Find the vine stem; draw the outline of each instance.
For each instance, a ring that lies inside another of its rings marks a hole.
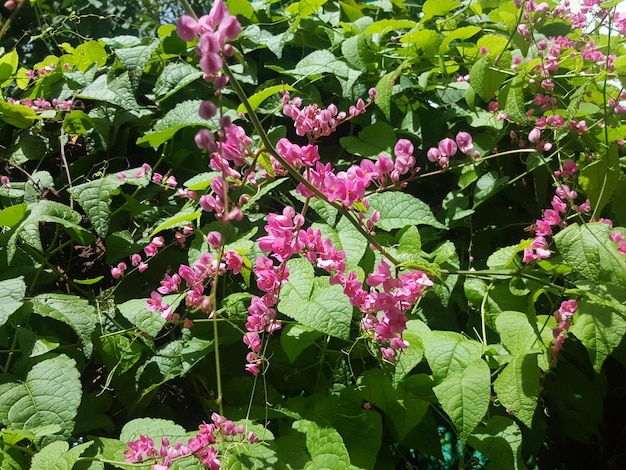
[[[223,69],[224,73],[228,76],[230,84],[235,91],[247,111],[250,120],[258,134],[267,152],[271,154],[287,171],[295,180],[302,184],[317,197],[326,202],[339,211],[368,241],[372,245],[384,256],[397,267],[401,263],[385,250],[385,249],[355,218],[346,207],[335,201],[330,202],[326,196],[315,186],[311,183],[286,161],[276,150],[271,142],[260,121],[248,100],[247,96],[239,83],[226,63],[224,63]]]

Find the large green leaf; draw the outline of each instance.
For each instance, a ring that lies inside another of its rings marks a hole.
[[[460,440],[465,442],[483,418],[488,408],[491,392],[490,368],[482,359],[478,359],[459,371],[454,372],[444,378],[433,390],[443,409],[451,419],[455,426]]]
[[[0,281],[0,326],[4,325],[8,320],[12,314],[22,306],[26,290],[26,286],[22,276],[19,277]]]
[[[626,264],[623,256],[617,250],[615,244],[609,241],[610,227],[603,223],[593,222],[581,225],[575,223],[570,225],[555,235],[554,239],[557,247],[565,263],[571,267],[575,273],[583,276],[592,281],[601,281],[613,283],[626,288]]]
[[[437,221],[428,205],[415,197],[409,194],[401,192],[383,192],[373,194],[367,198],[372,210],[377,210],[380,214],[380,219],[377,224],[381,229],[389,231],[394,229],[403,228],[409,225],[429,225],[438,228],[444,227]]]
[[[333,228],[325,224],[318,223],[312,224],[312,228],[320,230],[323,238],[328,238],[332,241],[334,246],[339,250],[344,250],[346,257],[346,263],[350,265],[357,265],[365,253],[367,248],[367,240],[361,234],[345,217],[341,217],[335,228]]]
[[[117,307],[122,315],[134,325],[138,327],[143,332],[151,337],[156,337],[167,321],[157,313],[147,309],[147,299],[132,299],[117,305]],[[178,307],[184,296],[176,294],[162,296],[162,302],[171,306],[173,311]]]
[[[316,277],[312,265],[305,259],[293,259],[288,261],[290,272],[288,283],[283,287],[278,307],[280,312],[298,321],[303,324],[323,333],[343,339],[348,339],[353,308],[340,285],[330,285],[328,277]]]
[[[402,68],[398,66],[398,68],[384,75],[378,82],[376,86],[376,97],[375,102],[378,107],[389,121],[391,118],[391,98],[393,94],[393,88],[395,83],[402,72]]]
[[[468,438],[468,444],[482,453],[488,458],[487,470],[511,469],[512,470],[527,470],[522,453],[522,433],[517,424],[511,419],[504,416],[497,415],[490,418],[485,427],[478,427],[474,433]]]
[[[6,426],[19,429],[31,429],[47,425],[60,425],[60,433],[66,438],[70,436],[74,426],[74,420],[81,400],[82,390],[79,373],[74,360],[64,355],[45,360],[34,365],[23,382],[19,383],[7,383],[0,385],[0,421]]]
[[[378,121],[359,132],[358,137],[351,136],[343,137],[339,139],[342,147],[351,154],[363,157],[368,157],[377,155],[381,153],[386,153],[391,155],[393,148],[397,141],[395,133],[390,125],[382,121]]]
[[[394,387],[398,385],[411,371],[415,367],[423,360],[424,352],[421,336],[424,330],[420,327],[421,321],[417,320],[409,320],[406,325],[406,330],[402,333],[402,338],[410,344],[409,348],[403,351],[396,364],[392,380]]]
[[[170,62],[164,68],[161,74],[157,79],[154,87],[154,91],[156,99],[161,101],[171,96],[178,91],[204,75],[198,68],[183,62],[178,62],[174,63]]]
[[[512,360],[505,367],[494,382],[494,389],[501,404],[506,407],[509,411],[525,425],[530,428],[532,423],[533,417],[536,408],[539,393],[540,377],[540,370],[537,363],[537,358],[536,354],[515,355]]]
[[[79,98],[104,102],[132,112],[141,109],[133,93],[133,87],[130,80],[129,73],[126,72],[121,75],[110,80],[107,74],[99,76],[78,95]]]
[[[96,232],[99,236],[104,238],[108,233],[111,214],[111,205],[114,192],[124,184],[130,184],[140,186],[144,186],[148,184],[149,180],[149,175],[145,174],[144,170],[140,168],[136,168],[125,171],[115,175],[111,174],[68,189],[70,193],[78,202],[86,213]],[[137,177],[138,173],[142,176]]]
[[[491,68],[491,60],[490,56],[483,56],[474,64],[470,70],[470,83],[475,92],[485,101],[490,101],[493,97],[494,93],[498,90],[507,77],[507,75]]]
[[[159,146],[174,136],[180,130],[187,127],[211,127],[215,128],[218,123],[214,120],[208,121],[200,117],[198,113],[202,100],[188,100],[179,103],[154,125],[154,127],[142,137],[137,140],[138,145],[146,143],[155,148]],[[232,118],[232,113],[228,113]]]
[[[424,354],[433,373],[433,377],[438,383],[450,375],[462,371],[471,364],[481,361],[481,356],[483,351],[483,347],[479,342],[469,339],[458,333],[449,331],[434,331],[427,333],[421,332],[421,338],[424,349]]]
[[[611,199],[617,188],[619,179],[622,172],[619,162],[619,154],[617,144],[611,144],[601,158],[593,161],[583,167],[578,178],[582,188],[588,196],[590,201],[594,216],[602,213],[602,210]]]
[[[49,293],[38,295],[31,300],[34,312],[45,317],[49,317],[62,322],[66,324],[72,328],[78,336],[83,346],[83,352],[87,358],[91,357],[93,346],[91,336],[95,330],[98,322],[98,318],[96,310],[87,300],[74,295]]]
[[[81,454],[91,446],[94,442],[89,442],[73,446],[70,450],[69,445],[66,441],[56,441],[47,445],[36,454],[33,457],[30,468],[32,470],[69,470],[73,468]]]
[[[578,286],[584,288],[586,297],[578,301],[578,306],[570,332],[578,338],[586,348],[590,359],[596,371],[600,371],[605,359],[622,341],[626,333],[626,290],[614,286],[610,284],[596,283],[582,283]]]
[[[152,40],[149,44],[123,48],[115,48],[114,52],[122,64],[125,69],[129,71],[129,77],[134,90],[138,87],[145,67],[146,67],[153,53],[160,44],[160,40]]]
[[[363,374],[358,383],[361,387],[363,399],[384,411],[386,417],[391,421],[401,442],[421,421],[430,405],[424,396],[415,393],[411,388],[401,384],[394,388],[389,378],[379,369],[370,369]]]
[[[157,351],[157,353],[146,361],[143,365],[138,368],[136,375],[138,387],[144,395],[160,385],[174,378],[185,374],[202,359],[214,349],[214,342],[211,340],[206,340],[188,335],[182,339],[171,341]]]
[[[503,311],[496,316],[495,323],[497,330],[500,335],[503,344],[512,355],[523,355],[532,352],[542,351],[543,339],[538,337],[535,328],[531,325],[527,316],[521,312],[507,311]]]
[[[315,422],[309,422],[307,426],[306,437],[306,446],[311,458],[311,462],[306,465],[305,470],[324,469],[346,469],[350,467],[350,458],[341,436],[334,428],[318,426]]]
[[[282,347],[290,362],[294,362],[303,351],[310,346],[322,336],[321,332],[298,323],[294,323],[283,328],[280,338],[281,347]]]
[[[27,128],[31,126],[35,120],[40,119],[40,118],[32,108],[19,104],[15,104],[7,103],[4,99],[0,99],[0,120],[19,128]]]
[[[7,245],[8,260],[10,262],[14,255],[17,247],[17,239],[20,238],[30,246],[40,251],[43,251],[43,246],[41,241],[40,226],[40,222],[49,222],[56,223],[64,227],[69,235],[78,243],[86,245],[90,244],[94,239],[93,235],[79,225],[82,219],[80,214],[66,205],[55,201],[47,200],[41,200],[27,205],[28,211],[27,215],[13,231]]]

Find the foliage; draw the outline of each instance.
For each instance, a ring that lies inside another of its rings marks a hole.
[[[626,184],[623,140],[626,135],[626,15],[615,12],[616,2],[585,2],[580,13],[556,2],[427,0],[247,2],[217,2],[200,23],[187,15],[175,25],[159,23],[184,11],[171,4],[112,2],[95,17],[96,3],[37,0],[3,11],[5,47],[0,58],[0,423],[0,462],[8,468],[168,468],[363,468],[578,468],[581,464],[624,466],[623,426],[626,314]]]

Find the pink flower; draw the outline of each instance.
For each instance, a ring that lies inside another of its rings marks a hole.
[[[118,279],[123,276],[125,271],[127,267],[126,263],[122,262],[119,262],[117,266],[112,268],[111,270],[111,274],[114,279]]]
[[[473,153],[473,142],[472,137],[469,133],[461,131],[457,134],[456,138],[456,142],[458,146],[462,153],[469,155]]]
[[[455,155],[457,151],[457,145],[453,139],[447,138],[442,139],[438,145],[438,149],[442,157],[450,157]]]

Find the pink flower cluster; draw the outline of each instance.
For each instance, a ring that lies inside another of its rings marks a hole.
[[[199,40],[195,50],[200,57],[200,66],[204,73],[206,81],[214,81],[216,88],[221,89],[227,82],[220,73],[224,64],[224,57],[231,56],[234,51],[231,45],[225,42],[236,39],[240,33],[241,27],[236,17],[230,14],[226,5],[222,0],[215,0],[209,14],[201,16],[198,20],[186,15],[181,16],[177,23],[177,34],[185,41],[192,41],[199,35]]]
[[[30,99],[16,100],[12,98],[8,98],[7,103],[21,105],[29,107],[37,112],[45,111],[53,109],[57,111],[71,111],[74,106],[73,100],[64,100],[60,101],[55,98],[50,102],[41,97],[34,100]]]
[[[320,230],[302,229],[302,218],[292,207],[286,207],[282,215],[270,214],[266,228],[268,235],[259,239],[259,246],[283,265],[290,256],[299,254],[317,267],[330,273],[330,283],[342,286],[352,305],[359,308],[363,315],[361,326],[364,331],[370,332],[373,340],[381,344],[381,354],[385,360],[395,363],[397,352],[406,349],[409,345],[402,337],[407,319],[405,314],[433,283],[422,271],[408,271],[395,278],[391,272],[391,265],[384,259],[377,267],[375,273],[369,275],[366,282],[370,290],[364,290],[362,281],[358,280],[355,271],[346,272],[345,253],[335,248],[329,239],[322,239]],[[255,374],[259,373],[261,342],[260,333],[277,329],[274,306],[278,299],[277,293],[287,277],[281,267],[275,267],[269,258],[262,257],[254,270],[259,288],[268,293],[262,298],[253,297],[246,326],[248,330],[243,341],[252,350],[248,355],[247,370]]]
[[[405,312],[411,309],[416,302],[433,283],[424,272],[413,270],[405,272],[396,277],[391,273],[391,264],[383,258],[376,268],[374,273],[369,274],[366,280],[369,290],[363,289],[362,282],[358,280],[355,271],[350,271],[347,276],[343,275],[336,276],[335,282],[343,284],[344,292],[349,298],[352,305],[358,308],[363,314],[361,328],[366,332],[370,332],[374,340],[382,344],[381,353],[384,359],[395,364],[397,357],[397,352],[409,348],[409,343],[401,337],[406,327],[407,318]]]
[[[452,158],[459,151],[464,154],[477,158],[481,155],[478,151],[474,152],[473,140],[471,135],[466,132],[462,131],[457,133],[455,140],[449,138],[445,138],[440,141],[437,147],[431,147],[427,152],[427,158],[430,162],[437,163],[444,169],[448,168],[451,156]]]
[[[557,356],[562,348],[570,326],[571,318],[577,309],[578,307],[576,300],[567,300],[562,302],[558,310],[553,313],[553,315],[557,322],[557,327],[552,329],[553,336],[554,340],[551,348],[552,362],[553,366],[557,361]]]
[[[395,184],[399,182],[401,176],[408,174],[413,175],[419,171],[419,167],[415,167],[414,148],[413,144],[407,139],[399,139],[394,148],[395,160],[384,154],[379,155],[376,162],[365,158],[357,165],[353,165],[345,171],[336,172],[330,163],[321,164],[317,145],[309,144],[303,147],[292,143],[287,139],[281,139],[277,144],[276,149],[279,154],[288,164],[297,169],[304,168],[303,175],[310,183],[324,194],[329,202],[338,201],[345,206],[351,208],[358,202],[368,207],[365,197],[366,191],[372,184],[382,188],[389,180]],[[313,192],[300,182],[297,188],[298,193],[308,198],[313,196]]]
[[[376,92],[375,88],[371,88],[368,93],[370,99],[367,104],[360,98],[357,100],[356,105],[350,106],[348,114],[345,111],[339,112],[335,104],[331,104],[326,108],[322,109],[316,104],[307,105],[302,108],[302,100],[298,97],[291,100],[288,92],[284,91],[282,96],[283,112],[293,120],[297,135],[302,136],[308,136],[309,142],[313,142],[323,136],[329,135],[336,130],[337,126],[348,119],[353,118],[361,114],[365,113],[367,106],[372,103],[376,96]]]
[[[258,442],[258,438],[252,431],[246,435],[243,424],[238,425],[214,412],[211,417],[212,423],[204,423],[200,425],[197,434],[189,439],[185,445],[179,439],[172,444],[166,437],[161,437],[161,446],[157,449],[153,440],[149,437],[140,434],[140,439],[126,443],[129,448],[123,452],[127,463],[152,463],[152,470],[168,470],[176,460],[191,456],[196,457],[207,469],[216,470],[221,468],[218,449],[223,444],[250,443]]]

